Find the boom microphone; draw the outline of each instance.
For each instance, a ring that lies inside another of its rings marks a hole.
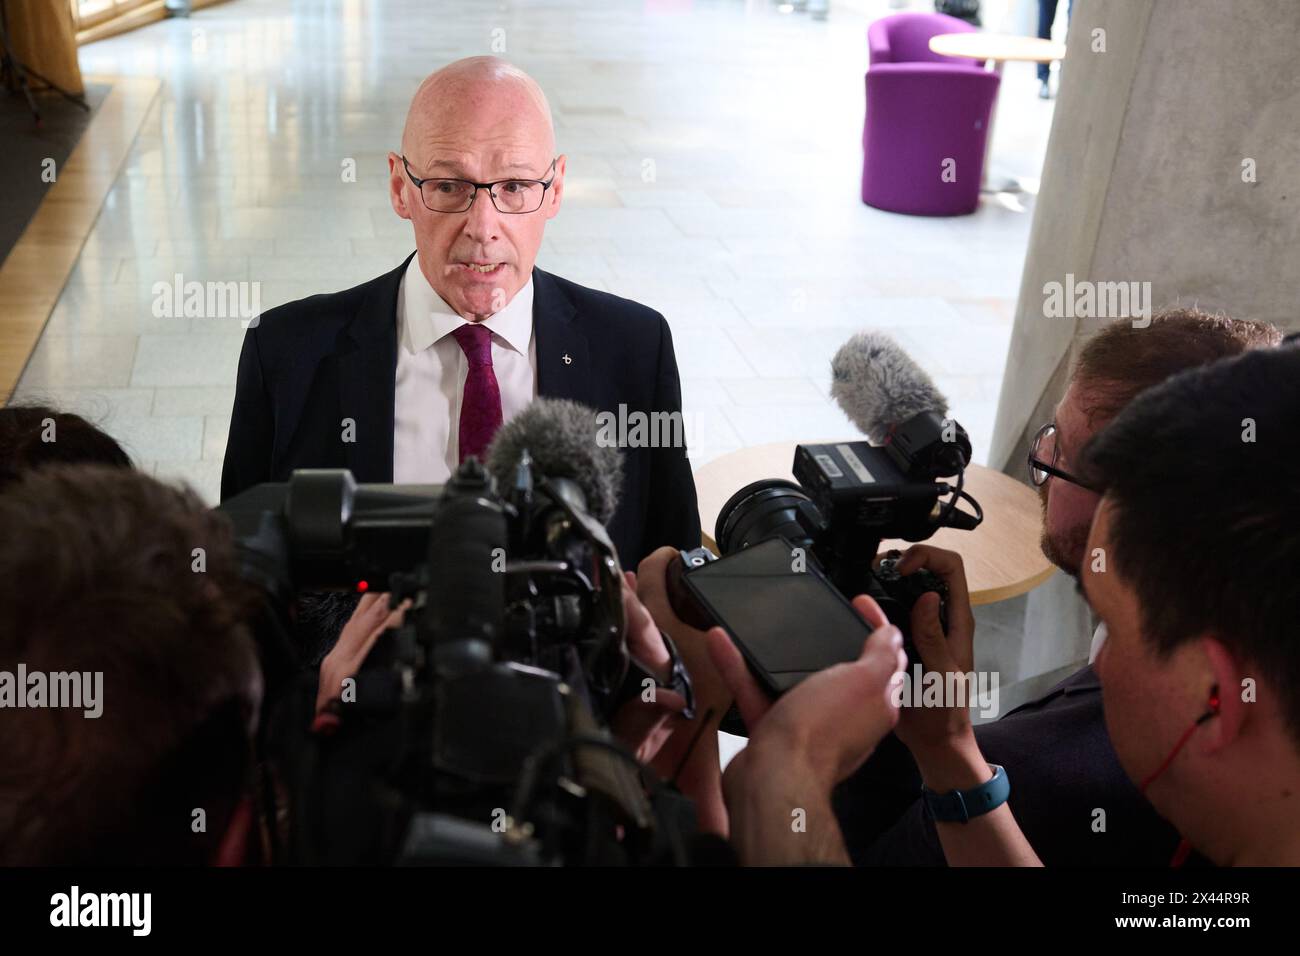
[[[856,334],[841,346],[831,362],[832,377],[831,394],[851,421],[877,445],[885,444],[894,428],[921,413],[934,411],[941,420],[947,413],[947,401],[927,374],[885,333],[870,331]]]
[[[487,468],[496,480],[499,491],[503,494],[514,484],[517,466],[526,452],[535,472],[553,480],[565,479],[573,483],[584,495],[587,513],[606,525],[615,513],[622,485],[623,460],[618,448],[601,444],[596,440],[599,430],[596,410],[570,400],[537,398],[524,410],[499,429],[487,452]]]

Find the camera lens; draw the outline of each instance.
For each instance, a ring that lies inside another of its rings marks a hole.
[[[721,555],[726,555],[759,541],[781,535],[797,545],[809,539],[809,532],[799,520],[798,511],[801,504],[810,500],[806,492],[796,483],[781,479],[766,479],[748,484],[732,495],[720,510],[713,534]]]

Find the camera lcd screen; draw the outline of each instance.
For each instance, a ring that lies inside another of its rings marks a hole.
[[[795,570],[794,546],[783,538],[770,538],[686,573],[683,580],[740,648],[758,679],[773,693],[783,692],[811,674],[836,664],[857,659],[872,629],[808,559],[806,570]]]

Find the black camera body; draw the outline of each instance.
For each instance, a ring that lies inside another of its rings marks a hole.
[[[796,446],[792,471],[798,482],[779,479],[759,480],[739,490],[722,507],[715,526],[715,539],[721,556],[778,534],[807,549],[836,588],[847,598],[864,593],[876,599],[891,621],[908,637],[912,605],[923,592],[936,591],[946,599],[946,589],[936,576],[924,570],[902,577],[888,564],[883,572],[874,566],[882,539],[925,540],[941,527],[972,529],[983,519],[977,502],[963,491],[964,469],[972,454],[968,435],[958,422],[925,411],[895,429],[883,447],[860,441]],[[977,509],[974,515],[955,508],[958,498],[966,498]],[[954,489],[939,479],[953,476],[959,478]]]
[[[233,521],[245,576],[259,584],[268,601],[258,631],[272,715],[263,745],[276,781],[267,790],[269,819],[286,816],[290,824],[275,846],[279,862],[310,864],[532,864],[681,862],[682,835],[694,822],[674,794],[647,796],[639,765],[608,732],[611,717],[631,693],[622,601],[622,576],[616,553],[603,526],[586,512],[582,491],[573,481],[535,476],[525,453],[512,486],[501,493],[476,459],[466,461],[446,486],[357,486],[347,471],[297,471],[287,484],[257,486],[220,507]],[[316,670],[295,665],[285,626],[300,594],[325,590],[390,592],[393,605],[412,600],[403,625],[378,639],[357,676],[323,716],[315,716]]]

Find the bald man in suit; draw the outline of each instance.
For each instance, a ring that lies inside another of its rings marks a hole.
[[[475,57],[455,62],[426,78],[412,100],[399,153],[389,153],[389,193],[394,212],[413,225],[416,252],[389,273],[349,290],[293,302],[269,311],[245,336],[222,480],[222,500],[262,481],[284,481],[295,468],[347,467],[360,482],[443,483],[468,455],[481,456],[496,429],[539,396],[569,398],[614,415],[669,415],[681,421],[680,385],[670,329],[663,316],[646,306],[565,280],[534,266],[546,223],[561,210],[567,157],[557,153],[550,111],[541,89],[526,73],[495,57]],[[626,447],[621,500],[608,529],[626,567],[660,546],[696,547],[700,540],[697,500],[682,428],[668,447]]]

